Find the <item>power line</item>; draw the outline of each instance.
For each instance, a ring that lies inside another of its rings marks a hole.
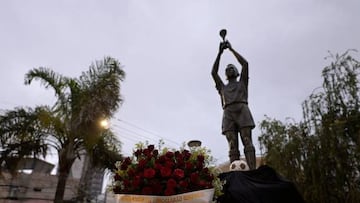
[[[131,141],[135,142],[135,143],[139,141],[137,140],[135,140],[132,135],[127,134],[122,132],[121,134],[121,138],[124,138]]]
[[[123,127],[116,125],[115,123],[114,126],[115,127],[119,130],[126,131],[124,132],[130,133],[135,136],[151,140],[156,141],[155,139],[142,135],[136,132]]]
[[[180,146],[183,144],[180,144],[175,141],[169,139],[159,135],[155,133],[138,126],[129,122],[122,120],[117,118],[116,120],[128,125],[138,130],[140,130],[147,133],[157,137],[165,141],[171,142],[172,143],[176,145],[174,146]]]
[[[127,129],[123,127],[117,126],[115,123],[114,127],[118,128],[116,129],[122,132],[119,133],[121,133],[121,137],[122,137],[127,135],[133,137],[130,139],[134,141],[134,139],[132,139],[134,136],[140,139],[140,140],[144,140],[145,139],[149,141],[158,142],[159,140],[154,139],[140,134],[131,130]],[[169,147],[170,148],[177,148],[175,147],[170,145],[166,143],[165,142],[165,146]],[[135,141],[135,143],[137,143],[140,141]],[[130,133],[131,135],[127,134]]]

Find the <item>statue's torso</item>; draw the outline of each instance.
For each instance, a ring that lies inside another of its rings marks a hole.
[[[247,103],[248,99],[248,93],[246,85],[243,82],[239,81],[235,81],[237,82],[232,82],[227,84],[223,86],[220,92],[223,105],[223,108],[233,108],[236,106],[232,107],[234,104]]]

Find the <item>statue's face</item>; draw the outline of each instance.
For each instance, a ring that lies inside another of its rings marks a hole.
[[[239,76],[238,70],[237,69],[233,64],[229,64],[229,66],[228,64],[225,70],[225,74],[228,79],[231,78],[235,78]]]

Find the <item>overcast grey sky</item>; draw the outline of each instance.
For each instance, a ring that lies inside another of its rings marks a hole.
[[[342,53],[349,49],[360,49],[360,1],[356,0],[221,0],[148,0],[97,1],[93,0],[76,1],[70,0],[57,1],[39,0],[28,1],[12,0],[2,0],[0,4],[0,109],[11,109],[17,106],[33,106],[43,104],[52,104],[54,93],[35,82],[30,86],[25,86],[23,82],[24,74],[32,68],[42,66],[50,67],[55,71],[67,76],[78,77],[82,71],[86,71],[91,62],[101,59],[105,56],[112,56],[121,62],[127,75],[121,89],[124,99],[124,103],[112,121],[112,128],[123,142],[124,153],[128,155],[136,142],[148,140],[155,144],[162,136],[168,145],[173,146],[196,138],[212,151],[212,155],[221,163],[227,160],[228,149],[226,140],[221,134],[221,123],[222,111],[219,97],[210,73],[220,43],[219,30],[225,27],[228,31],[228,38],[234,48],[248,60],[250,73],[249,92],[249,106],[257,123],[264,119],[264,114],[284,121],[288,116],[298,121],[302,118],[301,104],[313,90],[322,84],[321,69],[331,61],[324,59],[330,51],[334,53]],[[224,66],[228,63],[237,64],[233,56],[226,52],[222,58],[220,74],[224,76]],[[257,140],[260,132],[257,127],[253,132],[253,139]],[[355,53],[355,57],[359,58],[359,53]]]

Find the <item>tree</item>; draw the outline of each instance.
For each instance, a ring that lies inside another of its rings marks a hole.
[[[0,175],[3,168],[10,172],[14,175],[17,170],[17,166],[20,160],[25,157],[32,156],[36,157],[41,155],[45,157],[48,148],[41,136],[45,133],[40,129],[40,123],[37,117],[43,109],[39,107],[34,109],[28,108],[18,108],[14,110],[6,112],[6,115],[0,115],[0,121],[1,125],[0,132]]]
[[[5,132],[0,131],[2,136],[8,137],[14,140],[21,139],[23,134],[32,139],[39,140],[38,143],[45,148],[41,152],[45,153],[48,146],[56,149],[58,156],[58,182],[54,202],[62,202],[67,178],[75,160],[85,153],[91,156],[92,163],[102,167],[113,168],[116,160],[120,159],[120,143],[109,129],[102,128],[99,124],[101,120],[111,118],[121,104],[122,100],[120,93],[120,82],[124,80],[125,74],[118,61],[110,57],[106,57],[101,61],[97,61],[89,66],[89,70],[82,73],[79,78],[72,78],[63,76],[55,72],[48,68],[41,67],[30,70],[25,76],[25,84],[30,85],[33,80],[38,80],[47,88],[53,89],[57,100],[52,107],[44,106],[38,107],[34,110],[28,109],[17,109],[13,111],[8,111],[5,115],[1,117],[0,124],[1,128],[9,129]],[[28,156],[31,153],[36,156],[40,154],[36,146],[26,151]],[[21,119],[13,114],[25,112],[25,116]],[[1,148],[11,150],[9,147],[2,145]],[[21,128],[21,126],[35,126],[31,128]],[[15,142],[21,146],[22,142]],[[33,117],[27,115],[33,115]]]
[[[322,73],[323,79],[323,83],[322,88],[317,88],[302,105],[303,111],[303,120],[298,123],[291,122],[286,123],[275,119],[267,118],[261,122],[262,135],[258,138],[266,153],[265,159],[267,164],[271,165],[286,177],[295,182],[307,202],[347,202],[351,203],[360,202],[360,104],[359,81],[360,69],[360,63],[351,56],[348,51],[341,55],[329,55],[334,61],[328,66],[324,68]]]

